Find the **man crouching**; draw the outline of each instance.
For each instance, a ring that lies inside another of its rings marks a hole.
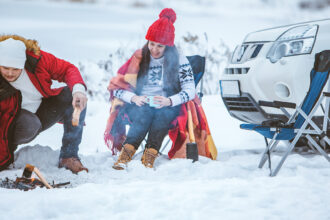
[[[14,161],[13,154],[18,145],[30,142],[41,132],[49,128],[57,122],[62,122],[64,127],[64,131],[59,161],[59,168],[63,167],[77,173],[84,170],[88,172],[88,169],[83,166],[78,156],[78,147],[81,141],[87,101],[86,92],[86,87],[78,69],[69,62],[57,58],[51,54],[40,50],[37,42],[33,40],[28,40],[15,35],[7,35],[5,36],[0,36],[0,171],[6,168]],[[71,122],[74,105],[82,110],[78,126],[73,126]],[[66,87],[51,89],[52,80],[67,83]]]

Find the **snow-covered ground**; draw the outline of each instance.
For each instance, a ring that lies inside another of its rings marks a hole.
[[[0,178],[21,176],[24,165],[30,163],[38,167],[49,181],[62,182],[71,181],[71,188],[54,190],[38,189],[27,192],[15,190],[0,189],[0,219],[203,219],[330,219],[330,212],[328,208],[330,200],[330,164],[319,155],[307,155],[291,154],[277,177],[273,178],[268,177],[268,168],[258,169],[257,164],[264,146],[264,139],[257,134],[239,129],[240,122],[230,117],[225,108],[219,95],[204,96],[203,104],[219,155],[215,162],[202,157],[196,164],[184,159],[168,160],[165,154],[157,159],[155,169],[146,169],[141,163],[139,154],[129,165],[127,171],[115,171],[111,167],[115,159],[103,143],[103,133],[109,109],[109,103],[97,98],[90,99],[82,143],[80,147],[80,155],[84,164],[89,168],[90,172],[73,175],[69,171],[57,168],[58,157],[61,144],[62,129],[61,125],[56,125],[43,133],[31,143],[20,147],[16,155],[15,167],[0,173]],[[156,18],[161,9],[154,1],[144,1],[146,5],[142,7],[133,7],[130,1],[102,1],[98,4],[83,4],[52,1],[18,1],[0,0],[0,32],[5,34],[14,33],[30,38],[37,39],[43,49],[76,64],[94,62],[107,58],[108,54],[121,47],[130,48],[137,48],[143,44],[145,31]],[[221,38],[232,50],[241,41],[247,32],[273,26],[315,19],[325,18],[329,14],[329,10],[319,11],[300,11],[293,6],[295,1],[289,3],[279,0],[267,5],[258,0],[245,1],[175,0],[171,1],[159,1],[161,6],[174,8],[177,13],[176,36],[178,40],[188,32],[195,34],[208,33],[210,47],[216,46]],[[278,155],[273,158],[274,162],[280,159]],[[90,72],[90,77],[100,72]]]

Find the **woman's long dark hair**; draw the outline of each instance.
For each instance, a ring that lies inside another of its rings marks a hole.
[[[179,67],[179,54],[177,49],[175,46],[169,47],[171,46],[166,46],[164,53],[164,89],[167,93],[168,96],[172,95],[180,91],[179,74],[178,75]],[[141,91],[144,83],[148,72],[150,61],[150,52],[148,46],[148,42],[143,46],[142,51],[142,60],[140,64],[140,70],[138,74],[137,87],[137,91],[138,95]]]

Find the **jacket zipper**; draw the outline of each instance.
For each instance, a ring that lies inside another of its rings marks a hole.
[[[41,89],[45,96],[49,96],[48,95],[45,91],[40,81],[39,82],[39,77],[38,79],[36,72],[35,74],[35,70],[34,68],[33,74],[37,81]],[[39,59],[37,60],[37,64],[36,64],[37,66],[42,56],[40,55]]]
[[[45,91],[37,76],[36,75],[35,73],[34,75],[39,85],[45,96],[49,96],[48,95]]]

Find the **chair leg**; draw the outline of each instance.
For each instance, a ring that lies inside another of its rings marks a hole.
[[[287,157],[293,149],[295,145],[299,139],[301,135],[297,135],[290,145],[285,155],[284,155],[274,171],[271,174],[272,178],[274,176],[276,176]],[[330,159],[328,155],[324,151],[314,140],[310,135],[306,135],[307,138],[321,154],[330,162]]]
[[[133,155],[132,160],[134,160],[137,156],[142,154],[144,151],[144,150],[145,149],[141,150]]]
[[[265,138],[264,137],[267,149],[268,163],[269,167],[268,165],[270,172],[270,174],[272,170],[271,163],[271,153],[269,147],[268,149],[269,144],[266,137]]]
[[[159,151],[160,154],[162,154],[162,153],[166,148],[170,142],[172,140],[169,138],[166,143]]]
[[[296,135],[296,136],[289,146],[286,152],[276,167],[274,171],[272,171],[270,175],[271,177],[276,176],[279,171],[281,168],[286,159],[291,152],[301,136],[301,133],[300,135]]]
[[[326,141],[329,146],[330,144],[330,140],[326,135],[324,138],[325,143]]]
[[[170,142],[172,140],[169,138],[164,146],[159,150],[159,154],[162,155],[162,153],[166,148]],[[133,157],[133,159],[137,156],[143,153],[145,148],[144,145],[146,144],[141,143],[142,146],[141,149],[142,147],[141,151],[137,152]],[[148,142],[146,141],[148,140],[144,139],[144,143]]]
[[[312,144],[325,158],[326,159],[330,162],[330,157],[328,155],[319,145],[310,135],[306,135],[307,138]]]
[[[259,163],[258,168],[262,168],[267,160],[268,160],[268,149],[269,151],[270,152],[274,151],[276,147],[279,142],[279,140],[274,140],[274,141],[272,140],[266,148],[262,155],[261,159]]]
[[[312,143],[308,141],[307,146],[315,153],[317,153],[317,149],[314,147]]]
[[[147,141],[147,139],[145,138],[140,145],[141,146],[141,150],[140,151],[135,153],[132,158],[133,159],[137,158],[136,157],[144,152],[146,143]]]

